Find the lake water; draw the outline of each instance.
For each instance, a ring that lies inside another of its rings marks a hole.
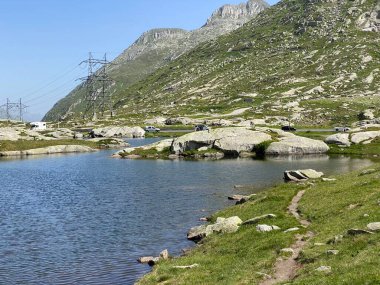
[[[371,161],[367,159],[316,157],[300,159],[282,158],[259,161],[248,159],[229,159],[217,161],[124,160],[110,158],[111,151],[103,151],[90,154],[32,157],[27,159],[0,160],[0,284],[132,284],[151,268],[136,262],[137,257],[147,255],[158,255],[161,250],[167,248],[171,254],[177,255],[193,243],[186,241],[186,232],[190,227],[199,224],[198,219],[232,203],[227,201],[226,196],[239,192],[232,188],[237,184],[254,184],[259,188],[281,182],[283,171],[289,169],[313,168],[331,174],[349,171],[370,165]],[[142,145],[153,140],[131,140],[132,145]]]

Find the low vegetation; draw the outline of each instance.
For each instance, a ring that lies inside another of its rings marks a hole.
[[[375,165],[371,171],[350,173],[336,177],[336,181],[323,182],[319,180],[312,183],[282,184],[260,193],[252,200],[244,204],[230,207],[217,213],[212,217],[212,221],[219,217],[239,216],[243,221],[263,214],[274,213],[278,218],[263,220],[259,223],[279,226],[282,230],[265,233],[257,232],[254,225],[242,225],[237,233],[219,235],[215,234],[204,239],[202,243],[185,256],[159,262],[152,272],[140,280],[139,284],[257,284],[267,275],[273,275],[273,266],[282,248],[287,248],[294,243],[296,234],[307,232],[287,210],[294,195],[301,190],[306,190],[299,207],[302,217],[308,219],[311,223],[307,230],[314,232],[314,237],[309,240],[304,248],[298,261],[301,268],[291,284],[379,284],[378,264],[380,241],[380,233],[356,235],[352,236],[346,233],[351,228],[366,229],[367,223],[380,221],[380,165]],[[200,266],[190,269],[177,269],[172,266],[197,264]],[[331,273],[315,271],[319,266],[331,266]],[[298,232],[283,233],[283,230],[297,226],[301,228]],[[338,250],[338,255],[328,255],[327,250]]]

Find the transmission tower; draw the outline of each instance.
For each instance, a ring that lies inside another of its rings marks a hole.
[[[22,99],[20,98],[18,102],[11,102],[8,97],[6,103],[0,106],[1,114],[2,112],[2,117],[8,120],[17,119],[22,122],[23,120],[23,116],[26,111],[27,106],[22,103]],[[3,115],[5,112],[5,116]]]
[[[105,112],[108,107],[112,118],[113,113],[111,96],[109,92],[110,87],[114,81],[108,76],[107,69],[112,63],[107,60],[107,54],[104,55],[103,59],[95,59],[92,55],[92,53],[89,53],[89,58],[80,64],[87,64],[88,68],[88,76],[79,79],[83,81],[86,88],[86,107],[83,115],[84,119],[90,111],[92,114],[92,120],[97,120],[97,115],[99,111],[103,117]]]

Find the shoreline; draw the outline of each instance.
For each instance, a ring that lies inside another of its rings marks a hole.
[[[280,230],[266,233],[257,232],[254,226],[243,224],[236,233],[211,234],[203,239],[199,243],[183,256],[160,261],[153,267],[152,271],[138,280],[135,284],[156,284],[160,281],[171,281],[176,284],[188,284],[189,280],[198,284],[215,284],[212,278],[218,276],[224,276],[225,280],[220,280],[221,283],[235,282],[239,281],[225,276],[228,271],[238,272],[239,280],[243,283],[248,281],[252,284],[276,284],[266,280],[277,280],[276,274],[273,270],[279,259],[290,260],[292,255],[294,260],[302,259],[297,263],[301,269],[297,273],[301,279],[306,278],[311,274],[315,278],[328,280],[333,273],[326,274],[318,270],[319,267],[315,265],[312,271],[304,269],[312,267],[309,261],[304,261],[304,254],[318,250],[336,250],[337,245],[333,243],[329,246],[328,240],[323,240],[318,234],[308,237],[305,246],[305,250],[300,250],[297,256],[287,253],[281,249],[289,249],[299,235],[307,235],[309,230],[299,223],[296,218],[287,213],[292,200],[302,191],[305,197],[299,199],[298,211],[303,220],[311,224],[312,231],[321,226],[324,231],[328,231],[321,225],[314,226],[314,219],[308,215],[308,207],[319,207],[309,204],[312,196],[326,195],[326,188],[336,196],[349,196],[342,192],[336,191],[341,180],[343,188],[352,192],[352,187],[358,180],[365,184],[374,179],[380,172],[380,164],[373,164],[370,171],[356,171],[337,175],[331,180],[315,179],[299,183],[284,183],[268,188],[264,191],[260,192],[243,204],[228,207],[220,210],[213,214],[210,219],[211,223],[216,222],[218,217],[226,217],[239,216],[243,222],[256,217],[265,217],[259,222],[265,224],[279,226]],[[341,235],[345,238],[350,238],[347,233],[351,229],[345,224],[346,228],[337,230],[335,236],[330,233],[332,239]],[[372,213],[367,213],[367,222],[376,222],[380,217],[376,221],[375,214],[371,220]],[[264,218],[269,214],[273,214],[277,218]],[[367,190],[376,193],[375,186]],[[365,223],[361,223],[360,229],[365,229]],[[260,264],[260,269],[255,265],[247,266],[247,264]],[[242,267],[230,263],[231,259]],[[332,207],[323,203],[322,208]],[[252,255],[244,254],[244,251],[251,252]],[[373,237],[380,239],[379,234]],[[253,252],[250,246],[256,247]],[[209,276],[205,273],[214,272]],[[286,230],[298,228],[288,232]],[[255,236],[250,238],[248,234]],[[353,223],[352,227],[358,226]],[[330,258],[328,253],[325,257]],[[325,244],[320,246],[314,244]],[[292,281],[284,279],[281,281]],[[344,197],[345,200],[351,197]],[[326,262],[328,268],[328,258]]]

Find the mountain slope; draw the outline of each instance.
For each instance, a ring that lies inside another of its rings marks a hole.
[[[204,43],[122,92],[116,106],[126,114],[124,118],[131,118],[130,114],[139,119],[163,115],[167,117],[178,116],[216,116],[230,112],[239,108],[251,107],[243,116],[253,118],[266,118],[269,124],[272,116],[292,117],[293,121],[305,124],[315,124],[348,123],[354,121],[361,110],[373,107],[375,114],[379,114],[375,104],[380,102],[380,33],[380,1],[368,0],[345,1],[341,0],[285,0],[261,13],[250,22],[232,33]]]
[[[240,27],[245,23],[250,20],[263,10],[270,6],[262,0],[249,0],[247,3],[238,5],[226,5],[215,11],[204,26],[191,32],[179,29],[157,29],[151,30],[145,33],[131,46],[115,59],[109,70],[109,75],[117,82],[112,88],[111,93],[118,94],[132,84],[137,82],[145,78],[160,67],[164,66],[201,43],[215,38],[221,35],[226,34]],[[66,97],[61,100],[45,115],[44,120],[56,120],[77,115],[84,110],[84,105],[85,88],[76,88]]]

